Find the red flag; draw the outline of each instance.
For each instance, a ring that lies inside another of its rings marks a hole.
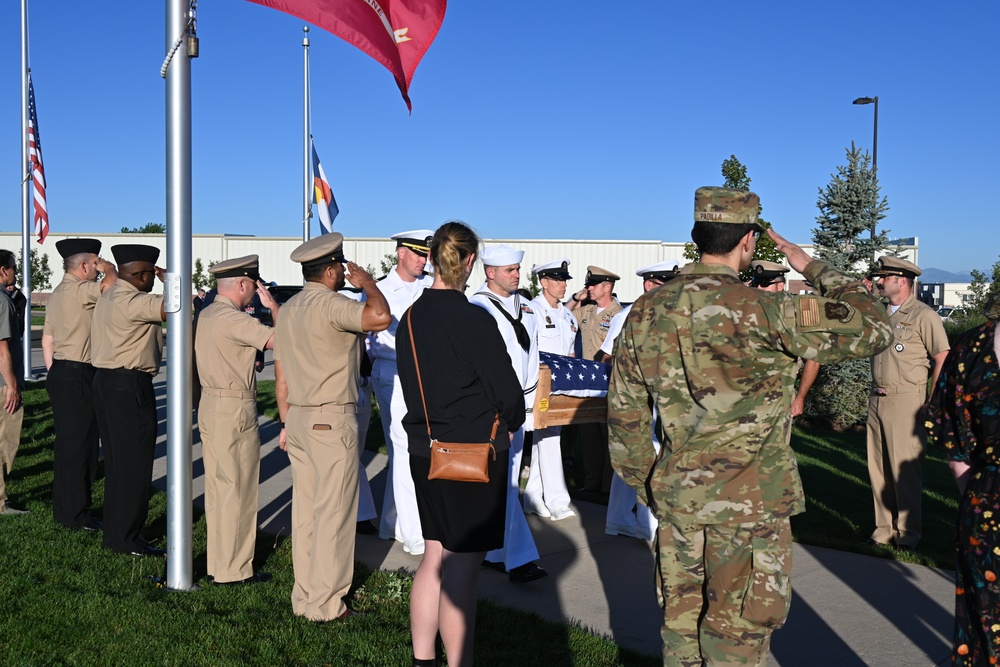
[[[412,110],[408,90],[415,69],[437,35],[445,14],[447,0],[249,0],[298,17],[330,32],[365,52],[383,65],[393,74],[408,108]]]

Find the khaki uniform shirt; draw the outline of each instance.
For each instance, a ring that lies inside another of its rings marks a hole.
[[[254,365],[257,350],[263,350],[274,331],[240,309],[230,298],[220,295],[199,314],[195,346],[198,371],[201,385],[207,388],[246,391],[256,391],[256,376]]]
[[[579,330],[578,334],[582,340],[583,359],[593,360],[607,336],[612,318],[623,308],[615,299],[611,304],[606,308],[598,313],[598,308],[596,304],[589,304],[573,311],[579,324]]]
[[[158,372],[162,356],[163,336],[161,313],[163,297],[139,291],[135,286],[124,280],[119,280],[98,299],[94,311],[91,332],[92,364],[98,368],[111,369],[122,368],[147,372],[154,375]]]
[[[303,407],[315,407],[329,404],[344,405],[357,405],[361,338],[357,335],[362,333],[362,315],[365,305],[334,292],[319,282],[307,282],[302,291],[283,305],[275,332],[274,359],[281,362],[288,389],[288,404]]]
[[[94,308],[101,295],[101,285],[95,281],[85,281],[72,274],[66,274],[58,286],[53,290],[46,306],[46,313],[43,334],[52,336],[54,341],[53,359],[87,363],[91,363],[91,327]]]
[[[940,316],[930,308],[916,299],[912,293],[889,318],[893,328],[894,340],[891,346],[872,359],[872,374],[874,387],[891,388],[906,386],[926,386],[929,378],[932,357],[951,348]]]

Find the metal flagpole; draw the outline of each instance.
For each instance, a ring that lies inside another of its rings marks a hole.
[[[304,196],[303,205],[303,242],[310,240],[311,199],[311,191],[312,185],[310,181],[311,149],[310,104],[309,44],[309,26],[303,26],[303,38],[302,43],[304,55],[304,115],[303,160]]]
[[[191,64],[189,58],[197,55],[197,39],[194,34],[194,9],[197,1],[166,0],[166,48],[175,52],[166,67],[166,203],[167,229],[167,272],[164,282],[164,308],[167,312],[167,491],[167,588],[178,591],[192,591],[192,404],[191,391],[193,354],[191,279],[192,252],[191,105]],[[177,52],[182,42],[187,48]]]
[[[34,185],[30,182],[32,171],[28,151],[28,84],[29,68],[28,43],[27,0],[22,0],[21,7],[22,51],[22,112],[21,116],[22,140],[21,160],[22,170],[22,275],[22,286],[25,299],[25,330],[22,337],[23,377],[25,381],[34,379],[32,372],[31,300],[30,249],[31,226],[30,221],[30,202],[29,189]]]

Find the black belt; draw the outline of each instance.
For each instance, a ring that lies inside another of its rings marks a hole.
[[[152,377],[152,374],[142,370],[120,367],[118,368],[96,368],[96,371],[103,372],[132,375],[136,375]]]
[[[90,363],[67,360],[53,359],[52,366],[59,364],[70,368],[86,370],[90,370],[94,368]]]

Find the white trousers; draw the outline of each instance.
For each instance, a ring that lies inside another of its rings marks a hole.
[[[624,532],[634,530],[635,534],[647,540],[652,540],[657,534],[658,522],[646,505],[638,501],[637,493],[616,473],[612,479],[606,518],[606,526],[608,530]]]
[[[526,506],[539,508],[543,506],[551,510],[567,507],[570,502],[570,497],[566,484],[560,445],[560,427],[551,427],[534,431],[534,437],[528,482],[524,491],[524,501]]]
[[[524,438],[524,429],[519,429],[515,434],[510,444],[509,459],[510,469],[506,508],[506,518],[504,543],[503,548],[487,552],[486,559],[491,562],[503,562],[508,571],[525,564],[538,559],[539,555],[524,514],[520,501],[519,475],[521,466]]]
[[[415,546],[423,540],[413,481],[410,471],[407,436],[402,426],[402,419],[407,412],[395,363],[377,359],[374,365],[372,378],[386,442],[389,460],[379,536],[383,539],[395,539],[408,546]]]
[[[359,447],[359,456],[365,452],[365,442],[368,430],[372,408],[371,397],[371,381],[369,377],[365,384],[359,388],[359,394],[357,406],[357,412]],[[359,522],[377,518],[377,512],[366,469],[362,463],[359,470],[359,498],[357,520]]]

